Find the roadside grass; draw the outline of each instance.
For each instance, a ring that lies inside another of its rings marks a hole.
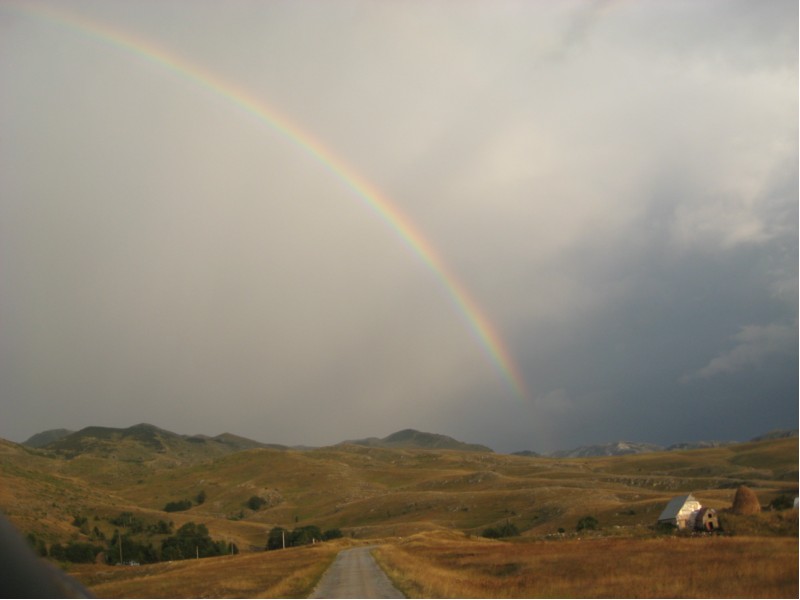
[[[346,539],[333,542],[283,550],[192,560],[179,561],[134,567],[113,567],[94,565],[77,566],[69,573],[87,586],[92,593],[101,598],[301,598],[308,596],[339,551],[351,544]]]
[[[699,598],[785,598],[798,596],[798,545],[795,538],[726,537],[627,539],[595,539],[513,543],[470,539],[453,533],[417,535],[406,541],[382,546],[374,551],[376,559],[398,588],[411,598],[531,598],[564,597],[584,598],[623,597],[655,598],[672,597]]]

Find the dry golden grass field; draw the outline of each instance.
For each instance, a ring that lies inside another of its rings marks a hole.
[[[150,426],[136,426],[124,437],[100,428],[67,447],[35,449],[0,440],[0,511],[49,553],[56,544],[98,544],[109,554],[116,531],[154,549],[158,561],[166,536],[154,528],[160,522],[171,522],[175,531],[188,522],[205,525],[211,538],[239,547],[240,555],[125,567],[61,563],[102,597],[303,597],[344,544],[387,539],[376,553],[403,590],[411,596],[449,597],[568,596],[797,597],[797,510],[770,511],[748,518],[727,514],[738,485],[750,486],[764,508],[777,498],[795,498],[798,487],[798,438],[792,437],[703,449],[596,458],[525,457],[476,451],[388,448],[342,445],[312,450],[223,448],[216,442],[191,441]],[[725,537],[697,538],[659,536],[653,526],[670,497],[689,492],[719,513]],[[311,526],[341,530],[345,539],[310,547],[263,552],[270,529]],[[495,542],[480,537],[485,529],[511,524],[521,533],[511,541]],[[575,524],[587,514],[597,519],[598,530],[578,541]],[[165,512],[167,502],[192,499],[189,510]],[[119,521],[122,512],[141,525],[138,530]],[[253,495],[265,500],[256,510],[247,505]]]
[[[796,598],[798,594],[798,542],[793,538],[706,537],[690,538],[672,537],[648,539],[593,539],[512,543],[470,539],[454,534],[420,534],[404,542],[380,547],[373,553],[399,589],[411,598]]]
[[[105,565],[83,565],[74,568],[70,573],[100,598],[306,598],[340,550],[348,545],[344,540],[272,552],[247,553],[242,555],[178,561],[133,567],[113,567]]]

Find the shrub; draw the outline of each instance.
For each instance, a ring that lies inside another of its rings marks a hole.
[[[144,524],[142,520],[134,515],[130,512],[122,512],[116,517],[109,519],[110,523],[119,527],[125,527],[130,529],[132,533],[138,533],[144,530]]]
[[[249,508],[255,511],[259,510],[259,509],[268,502],[264,498],[253,495],[246,503]]]
[[[598,521],[595,517],[591,516],[585,516],[579,520],[576,526],[576,531],[591,530],[597,529],[598,525]]]
[[[518,528],[512,523],[507,523],[501,526],[485,529],[482,533],[483,537],[496,539],[499,538],[518,536],[519,532]]]
[[[280,549],[284,547],[284,539],[288,547],[290,544],[290,535],[288,531],[281,527],[275,527],[269,531],[266,549],[271,550]]]
[[[165,505],[163,510],[166,512],[175,512],[188,510],[192,505],[191,501],[187,499],[182,500],[169,502]]]
[[[326,530],[323,534],[323,539],[326,540],[338,539],[343,537],[342,531],[338,528]]]
[[[788,509],[793,508],[794,504],[793,498],[790,496],[785,494],[781,494],[772,501],[769,506],[774,510],[784,510]]]

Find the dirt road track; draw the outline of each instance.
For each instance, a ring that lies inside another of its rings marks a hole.
[[[344,550],[338,554],[333,564],[325,573],[310,598],[404,598],[405,596],[398,590],[393,585],[371,556],[369,547],[360,547]]]

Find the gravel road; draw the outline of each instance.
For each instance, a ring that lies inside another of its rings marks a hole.
[[[370,547],[359,547],[341,551],[331,566],[325,573],[310,598],[405,598],[403,594],[393,586],[389,579],[376,563],[370,553]]]

